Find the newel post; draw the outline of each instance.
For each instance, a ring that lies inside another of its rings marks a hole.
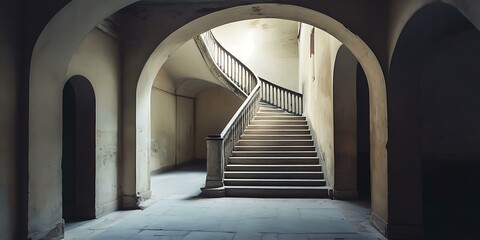
[[[223,138],[219,135],[211,135],[206,138],[207,144],[207,175],[205,185],[205,187],[201,189],[202,191],[202,195],[206,197],[225,197],[225,191],[223,179],[224,171],[224,161],[222,148]]]

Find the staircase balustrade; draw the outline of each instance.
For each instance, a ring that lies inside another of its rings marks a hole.
[[[261,82],[262,90],[261,88],[262,96],[262,101],[278,107],[288,112],[301,116],[303,113],[303,95],[277,85],[271,82],[261,78]]]
[[[207,138],[207,175],[205,187],[201,189],[205,196],[216,197],[220,197],[225,195],[225,191],[223,182],[225,167],[237,141],[239,140],[245,129],[253,119],[259,107],[261,101],[269,103],[289,112],[299,115],[303,114],[303,100],[302,95],[274,84],[266,80],[262,80],[251,70],[224,48],[215,38],[212,32],[208,32],[201,34],[195,39],[205,61],[211,66],[213,65],[215,69],[210,68],[216,76],[227,79],[232,86],[228,86],[229,88],[241,91],[247,98],[240,107],[223,130],[220,135],[212,135]]]

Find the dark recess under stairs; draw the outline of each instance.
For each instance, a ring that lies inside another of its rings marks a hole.
[[[258,112],[237,143],[227,164],[224,177],[226,196],[247,197],[308,197],[319,198],[328,197],[328,191],[322,170],[307,122],[305,117],[291,114],[266,103],[261,103]]]

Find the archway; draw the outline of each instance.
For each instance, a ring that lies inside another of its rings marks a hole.
[[[369,94],[368,83],[364,72],[360,64],[357,64],[356,82],[357,110],[357,181],[358,199],[371,199],[371,182],[370,175],[371,170],[370,161],[370,129],[369,106]]]
[[[93,88],[89,81],[85,78],[77,75],[70,78],[64,86],[63,95],[63,124],[62,157],[62,216],[66,221],[70,221],[95,218],[95,166],[96,162],[95,155],[95,135],[96,131],[95,126],[96,117],[95,108],[95,96]]]
[[[372,154],[371,158],[372,166],[375,170],[372,174],[372,200],[373,220],[382,231],[388,219],[387,202],[387,164],[386,157],[387,125],[385,84],[382,69],[374,53],[362,40],[333,18],[307,8],[290,5],[274,4],[256,4],[230,8],[210,14],[192,21],[173,33],[158,46],[143,68],[138,84],[127,83],[123,88],[136,88],[132,95],[127,94],[123,100],[127,105],[123,113],[124,128],[123,135],[124,166],[123,195],[134,200],[137,193],[148,192],[148,171],[149,127],[150,91],[154,76],[169,54],[186,41],[199,33],[225,23],[259,17],[274,17],[308,23],[331,34],[346,45],[352,52],[366,71],[370,89],[370,109]],[[74,0],[58,13],[46,27],[40,36],[33,51],[30,76],[29,157],[30,180],[29,185],[29,227],[31,235],[42,235],[61,225],[61,212],[58,208],[61,204],[58,198],[61,188],[58,183],[60,178],[61,140],[60,120],[61,112],[59,105],[63,82],[69,59],[84,36],[100,21],[119,9],[137,1],[136,0],[114,1]],[[70,26],[71,22],[77,23],[75,29]],[[45,195],[51,196],[47,200],[41,197]],[[51,183],[48,188],[44,187],[47,183]]]
[[[370,168],[370,152],[369,111],[368,86],[364,71],[358,61],[343,44],[339,49],[336,56],[333,77],[333,94],[334,120],[335,160],[334,167],[335,171],[334,196],[335,199],[355,199],[370,200],[371,195]]]
[[[357,71],[358,61],[343,44],[338,50],[335,60],[333,79],[333,98],[334,128],[334,199],[356,199],[358,196],[357,181],[357,98],[356,93]]]
[[[407,23],[399,37],[391,63],[388,88],[389,104],[389,185],[391,186],[389,194],[389,204],[396,207],[389,210],[391,224],[411,224],[413,230],[407,233],[398,229],[391,229],[397,234],[409,234],[420,235],[424,229],[428,239],[451,238],[468,238],[476,235],[472,217],[476,213],[463,208],[478,200],[467,191],[453,196],[446,194],[447,189],[453,189],[461,186],[467,189],[474,188],[480,181],[473,169],[478,168],[480,154],[474,140],[480,133],[475,123],[480,120],[478,113],[479,96],[471,89],[478,89],[479,85],[475,79],[478,75],[478,51],[479,32],[455,7],[442,3],[433,3],[419,10]]]
[[[342,25],[333,19],[316,11],[300,7],[289,5],[259,4],[231,8],[210,14],[195,20],[182,27],[165,39],[154,51],[143,68],[138,85],[136,95],[136,119],[137,153],[143,153],[148,150],[149,144],[146,140],[150,139],[149,134],[149,107],[150,91],[153,79],[152,78],[166,60],[169,54],[179,43],[183,43],[194,36],[217,26],[231,22],[256,18],[259,16],[291,20],[306,23],[319,28],[329,33],[343,43],[353,54],[365,70],[370,90],[370,106],[371,156],[372,174],[372,220],[383,233],[388,218],[387,207],[387,180],[386,143],[387,139],[386,130],[386,101],[385,84],[381,68],[374,54],[362,40],[356,37]],[[139,176],[147,176],[142,162],[136,161],[136,173],[130,173]],[[303,14],[298,14],[299,10]]]

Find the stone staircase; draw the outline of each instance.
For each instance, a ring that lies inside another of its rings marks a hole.
[[[235,146],[231,156],[228,161],[224,174],[225,196],[250,197],[328,197],[328,191],[322,170],[307,122],[305,117],[291,114],[266,103],[261,103],[258,112]]]

